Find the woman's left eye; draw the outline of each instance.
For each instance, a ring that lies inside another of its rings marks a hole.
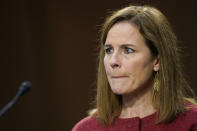
[[[136,51],[131,48],[125,47],[125,53],[129,54],[130,53],[134,53],[132,52]]]

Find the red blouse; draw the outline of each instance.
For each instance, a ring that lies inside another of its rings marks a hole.
[[[93,118],[94,117],[89,116],[83,119],[76,124],[72,130],[73,131],[197,131],[197,106],[191,105],[193,104],[188,104],[189,107],[191,107],[187,112],[183,114],[179,114],[175,120],[169,123],[158,124],[154,124],[156,117],[156,113],[153,114],[145,117],[143,118],[136,117],[132,118],[125,118],[127,119],[119,118],[115,119],[114,123],[109,127],[105,127],[101,125],[98,121]]]

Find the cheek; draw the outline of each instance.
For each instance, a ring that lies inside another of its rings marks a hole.
[[[111,71],[110,65],[107,57],[104,57],[104,66],[107,77],[109,83],[111,83],[110,75]]]
[[[107,74],[109,71],[109,63],[106,56],[105,58],[104,56],[104,67]]]
[[[140,59],[131,59],[129,60],[124,60],[124,63],[123,61],[124,65],[123,63],[122,66],[124,71],[132,74],[136,72],[141,68],[142,68],[142,64],[144,64],[140,61],[138,60]]]
[[[130,74],[137,76],[145,75],[146,73],[151,72],[152,72],[152,68],[153,68],[150,60],[149,62],[147,58],[146,60],[146,57],[137,57],[134,59],[130,59],[128,62],[128,60],[123,63],[125,63],[124,66],[124,70]]]

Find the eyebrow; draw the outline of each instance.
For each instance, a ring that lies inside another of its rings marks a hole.
[[[136,47],[136,45],[132,44],[121,44],[120,47],[125,47],[129,46]],[[112,47],[112,45],[110,44],[105,44],[104,47]]]

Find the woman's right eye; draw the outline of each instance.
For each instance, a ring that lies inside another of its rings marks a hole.
[[[113,48],[106,48],[105,51],[106,54],[110,54],[113,53]]]

